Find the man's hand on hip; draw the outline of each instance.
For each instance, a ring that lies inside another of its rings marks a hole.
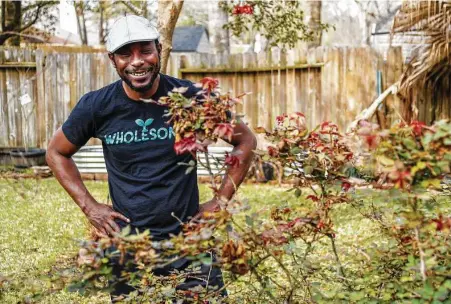
[[[220,210],[220,200],[215,197],[216,198],[214,198],[207,202],[199,205],[199,209],[198,213],[195,217],[195,218],[199,218],[202,217],[204,212],[215,212]]]
[[[113,210],[112,206],[95,202],[90,208],[86,210],[85,214],[92,225],[102,234],[111,236],[116,233],[120,233],[120,228],[114,220],[118,218],[128,223],[131,221],[123,215]]]

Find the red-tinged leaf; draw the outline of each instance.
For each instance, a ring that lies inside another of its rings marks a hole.
[[[203,89],[208,91],[210,92],[218,86],[219,82],[218,80],[210,77],[205,77],[200,81]]]
[[[268,149],[268,152],[269,156],[273,157],[277,157],[279,154],[279,150],[278,152],[277,148],[270,146],[266,149]]]
[[[315,202],[321,201],[320,200],[317,196],[313,195],[310,195],[306,197],[306,198],[311,200]]]
[[[196,140],[194,136],[189,136],[191,137],[184,138],[180,140],[174,144],[174,148],[175,152],[179,155],[188,152],[193,154],[194,153],[199,150],[200,151],[205,151],[205,147],[201,145],[202,144],[196,142]]]
[[[240,161],[238,157],[234,155],[232,155],[227,152],[226,151],[225,160],[225,164],[233,168],[239,167],[240,163]]]
[[[410,127],[411,127],[413,132],[415,135],[416,136],[420,136],[422,135],[422,131],[425,127],[426,125],[422,122],[414,120],[414,121],[411,122]]]
[[[232,140],[233,132],[233,126],[229,123],[219,123],[221,124],[217,124],[213,133],[215,135],[221,138],[224,138],[229,140],[230,141]]]
[[[349,182],[345,181],[343,181],[342,184],[342,189],[344,192],[348,192],[351,187],[351,184]]]

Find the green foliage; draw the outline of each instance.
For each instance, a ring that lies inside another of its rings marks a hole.
[[[320,31],[327,30],[330,26],[326,24],[319,24],[319,29],[314,29],[308,26],[304,21],[304,12],[301,7],[302,3],[299,1],[273,1],[255,0],[257,1],[221,2],[221,8],[228,12],[231,17],[231,21],[224,26],[231,31],[232,35],[238,37],[251,30],[255,30],[268,40],[269,47],[278,46],[284,49],[293,48],[298,41],[312,41]]]
[[[72,275],[71,288],[85,294],[107,289],[106,280],[126,280],[139,291],[126,297],[126,301],[173,301],[225,303],[381,303],[385,302],[408,303],[439,303],[451,301],[451,248],[449,243],[451,227],[451,202],[448,189],[440,181],[450,170],[451,123],[443,120],[429,127],[419,122],[394,126],[389,130],[379,131],[377,126],[362,121],[354,134],[342,135],[334,123],[325,122],[313,130],[307,130],[303,113],[278,116],[276,130],[268,131],[259,128],[274,144],[260,153],[265,160],[275,162],[291,170],[292,187],[283,189],[255,186],[242,188],[240,193],[231,200],[221,202],[221,211],[206,212],[182,226],[183,231],[167,240],[156,242],[148,233],[132,234],[129,228],[109,238],[84,241],[77,260],[78,268],[73,265],[67,269]],[[188,99],[182,96],[184,89],[177,89],[168,97],[159,100],[170,107],[169,114],[173,120],[178,142],[194,137],[191,144],[179,148],[191,152],[198,150],[197,144],[216,140],[221,132],[231,129],[226,113],[231,98],[216,91],[218,81],[208,78],[203,80],[203,87],[207,92],[201,100]],[[186,292],[175,289],[201,265],[211,265],[210,252],[217,252],[217,265],[227,271],[226,282],[231,297],[222,300],[218,290],[197,288]],[[156,276],[151,270],[181,257],[193,260],[193,268],[166,276]],[[138,271],[124,271],[119,279],[112,276],[110,260],[114,258],[127,266],[138,266]],[[4,274],[0,279],[0,287],[11,293],[14,288],[8,271],[0,269]],[[50,286],[67,286],[67,276],[61,275],[50,281]],[[233,166],[237,163],[228,155],[225,166]],[[5,243],[13,243],[14,239],[7,238]],[[202,199],[208,198],[203,188]],[[216,189],[212,175],[212,191]],[[144,127],[145,121],[137,121]],[[42,295],[42,291],[30,294]]]

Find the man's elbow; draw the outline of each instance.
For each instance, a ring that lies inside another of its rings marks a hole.
[[[53,170],[54,168],[54,166],[57,161],[58,156],[60,156],[60,155],[57,150],[51,142],[48,147],[46,153],[46,161],[48,166]]]
[[[249,131],[242,139],[242,145],[243,145],[251,152],[255,150],[257,146],[257,141],[256,137],[253,133]]]

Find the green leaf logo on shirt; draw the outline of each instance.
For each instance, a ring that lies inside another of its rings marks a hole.
[[[143,128],[142,132],[147,131],[147,128],[146,127],[150,125],[153,121],[155,119],[150,118],[145,121],[144,121],[141,119],[139,119],[135,120],[135,123],[139,126],[143,127]]]

